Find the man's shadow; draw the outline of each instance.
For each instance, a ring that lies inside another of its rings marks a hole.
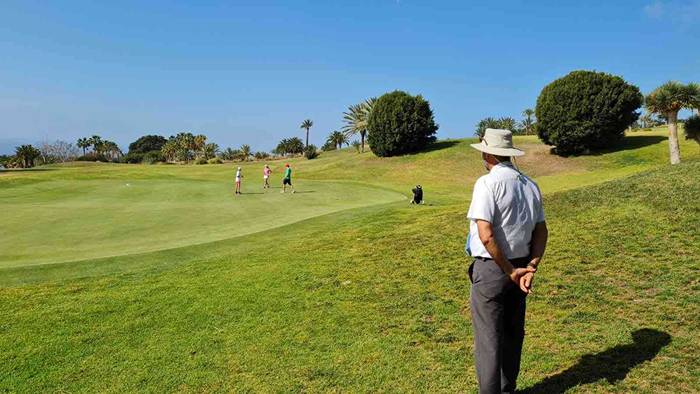
[[[575,386],[592,383],[605,378],[611,384],[623,380],[632,368],[655,357],[661,349],[671,342],[671,337],[668,333],[648,328],[644,328],[633,332],[632,335],[634,342],[630,344],[616,346],[599,353],[583,355],[578,363],[566,370],[555,375],[548,377],[531,387],[520,392],[524,393],[562,393]]]

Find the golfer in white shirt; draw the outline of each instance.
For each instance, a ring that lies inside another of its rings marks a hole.
[[[512,145],[512,134],[509,130],[487,129],[481,142],[470,146],[480,151],[488,173],[477,180],[468,214],[469,228],[466,250],[475,259],[469,270],[471,282],[471,307],[475,344],[475,361],[480,393],[506,393],[515,392],[524,335],[526,295],[530,293],[534,275],[544,253],[548,235],[544,214],[541,194],[536,184],[516,168],[511,161],[511,157],[525,154]]]

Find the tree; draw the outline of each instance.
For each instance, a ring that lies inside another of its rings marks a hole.
[[[684,125],[684,131],[686,139],[691,139],[695,140],[700,145],[700,115],[694,115],[687,119]]]
[[[297,137],[293,137],[288,139],[284,139],[280,141],[274,151],[277,155],[285,155],[300,154],[304,152],[304,145],[302,141]]]
[[[252,155],[252,151],[250,146],[246,144],[242,145],[239,151],[240,153],[240,159],[243,161],[248,161],[251,155]]]
[[[312,144],[305,147],[304,152],[304,156],[308,159],[310,160],[315,158],[318,157],[318,151],[316,146]]]
[[[483,119],[477,124],[476,128],[475,133],[479,138],[483,137],[484,133],[487,128],[500,129],[506,129],[511,131],[516,134],[519,132],[519,128],[517,126],[517,122],[513,118],[509,117],[502,117],[497,119],[492,117],[488,117]]]
[[[202,151],[203,151],[204,158],[208,160],[215,157],[219,151],[219,146],[215,143],[207,143],[209,144],[205,144]]]
[[[88,139],[89,142],[93,149],[93,152],[97,155],[101,154],[102,139],[99,135],[94,135]]]
[[[90,147],[91,145],[90,139],[88,138],[79,138],[77,141],[77,147],[82,149],[83,153],[83,156],[87,155],[86,154],[86,149]]]
[[[161,149],[161,153],[166,161],[175,161],[178,149],[178,141],[172,138],[166,142]]]
[[[167,141],[165,137],[158,135],[146,135],[139,138],[135,141],[130,144],[128,152],[130,154],[136,153],[140,153],[144,154],[151,151],[160,151]]]
[[[645,105],[648,111],[666,117],[669,134],[669,142],[670,160],[671,164],[676,164],[680,163],[680,150],[677,132],[678,112],[684,108],[692,108],[696,106],[700,103],[700,87],[696,84],[692,84],[685,85],[675,81],[670,81],[654,89],[645,99]]]
[[[206,144],[207,138],[205,135],[200,134],[193,137],[191,148],[195,156],[204,156],[204,148]]]
[[[336,149],[341,149],[343,144],[348,144],[349,142],[347,135],[341,132],[337,131],[332,131],[329,135],[327,139],[327,143],[332,144],[338,148]]]
[[[15,157],[20,161],[22,168],[30,168],[34,166],[35,160],[41,155],[40,151],[31,145],[22,145],[15,148]]]
[[[236,149],[233,149],[229,147],[222,152],[221,153],[221,158],[225,160],[232,161],[237,159],[240,155],[240,151]]]
[[[122,151],[114,141],[104,140],[100,144],[100,153],[104,156],[114,160],[118,158],[122,155]]]
[[[606,147],[622,138],[625,130],[640,116],[636,111],[641,105],[643,98],[638,88],[625,82],[622,78],[601,72],[585,71],[574,71],[544,87],[537,100],[536,111],[538,136],[544,143],[555,146],[555,152],[560,155],[580,154],[592,150]]]
[[[399,90],[385,94],[378,99],[374,105],[368,119],[368,141],[374,153],[381,157],[385,157],[414,152],[424,148],[431,142],[435,140],[435,136],[438,126],[434,121],[433,113],[428,102],[420,95],[414,96]]]
[[[342,129],[346,134],[349,137],[353,135],[359,134],[361,139],[361,151],[364,152],[365,139],[367,132],[367,126],[369,115],[377,99],[372,97],[358,104],[349,106],[347,111],[343,113],[343,119],[346,124]]]
[[[79,152],[78,148],[72,144],[65,141],[57,140],[53,142],[44,141],[39,148],[43,165],[44,164],[60,162],[64,162],[75,159],[78,156]]]
[[[306,129],[306,140],[305,147],[308,147],[309,145],[309,132],[310,128],[313,126],[313,121],[309,119],[305,119],[300,126],[300,128],[305,129]]]
[[[523,133],[528,135],[532,133],[532,129],[534,124],[533,119],[532,119],[535,113],[534,109],[528,108],[521,113],[525,117],[521,123],[522,123]]]

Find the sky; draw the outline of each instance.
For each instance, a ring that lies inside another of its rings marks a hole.
[[[271,150],[281,138],[305,135],[299,124],[306,118],[314,120],[310,141],[320,147],[329,133],[342,127],[342,113],[350,104],[397,89],[424,96],[432,105],[441,139],[471,137],[476,123],[484,117],[511,116],[520,120],[522,109],[533,108],[543,86],[573,70],[598,70],[618,75],[647,93],[667,80],[700,81],[700,0],[640,1],[509,1],[498,2],[391,0],[357,1],[168,1],[56,2],[4,0],[0,2],[0,153],[9,153],[16,144],[58,140],[74,142],[77,138],[97,134],[126,148],[130,142],[145,134],[172,135],[184,130],[204,134],[223,148],[250,144],[254,150]]]

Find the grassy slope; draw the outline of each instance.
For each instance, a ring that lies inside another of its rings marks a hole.
[[[348,177],[401,190],[417,181],[425,185],[435,206],[413,208],[397,203],[340,212],[265,232],[263,243],[259,234],[197,246],[78,264],[2,271],[9,280],[31,277],[44,283],[0,289],[0,312],[11,317],[0,324],[0,389],[167,390],[255,389],[280,390],[465,390],[473,387],[466,265],[461,249],[465,234],[463,214],[471,181],[480,171],[463,180],[465,168],[477,171],[479,165],[462,143],[445,150],[382,161],[363,154],[353,166],[341,151],[314,162],[300,162],[297,167],[311,178],[325,174],[333,180]],[[624,347],[637,328],[654,328],[673,337],[656,358],[633,369],[626,379],[611,386],[605,379],[579,390],[649,391],[660,385],[669,391],[691,391],[699,385],[697,350],[698,309],[692,306],[700,291],[692,272],[697,272],[700,238],[692,229],[699,227],[697,162],[590,188],[546,195],[552,238],[549,254],[531,299],[522,383],[541,389],[553,389],[608,376],[639,353]],[[620,163],[630,164],[635,171],[656,166],[665,146],[658,144],[601,156],[596,164],[589,157],[567,161],[569,175],[557,174],[540,160],[520,163],[528,172],[535,173],[547,192],[626,174]],[[106,265],[133,267],[129,272],[58,282],[50,278],[72,268],[89,270]],[[583,358],[598,366],[556,373],[577,364],[579,357],[611,349],[611,353]],[[698,147],[684,146],[686,152]]]

